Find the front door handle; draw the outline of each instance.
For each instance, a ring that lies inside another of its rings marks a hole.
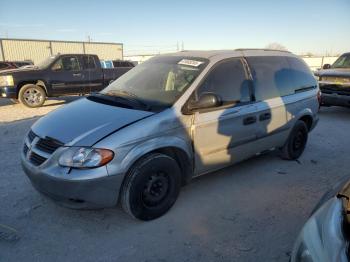
[[[271,119],[271,113],[264,113],[259,116],[259,120],[262,121]]]
[[[243,124],[245,125],[249,125],[255,123],[256,123],[257,119],[256,116],[250,116],[243,119]]]

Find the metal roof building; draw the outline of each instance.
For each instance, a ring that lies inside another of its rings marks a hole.
[[[119,43],[90,42],[65,41],[49,40],[16,39],[8,39],[0,38],[0,61],[15,61],[30,60],[34,62],[35,64],[52,55],[59,53],[63,54],[66,53],[71,53],[94,54],[98,55],[100,59],[107,60],[112,60],[123,59],[123,44]]]

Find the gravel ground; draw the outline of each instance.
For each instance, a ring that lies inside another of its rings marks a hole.
[[[35,191],[21,169],[19,161],[19,155],[24,134],[39,116],[57,107],[62,101],[51,100],[51,105],[37,110],[23,108],[21,105],[11,105],[3,100],[0,105],[0,201],[0,223],[16,230],[17,238],[2,240],[0,234],[0,261],[169,261],[287,261],[295,239],[311,210],[323,193],[345,175],[349,175],[350,131],[350,109],[334,107],[321,109],[320,123],[312,133],[305,152],[299,161],[284,161],[278,158],[275,153],[259,156],[242,163],[196,179],[182,189],[179,199],[174,206],[165,216],[151,222],[142,222],[131,219],[118,208],[90,211],[71,210],[58,206]],[[77,98],[64,99],[69,101]]]
[[[44,115],[53,110],[63,105],[64,103],[73,101],[80,98],[79,96],[72,96],[68,97],[63,97],[53,99],[53,98],[48,99],[42,107],[38,108],[30,108],[26,107],[21,104],[14,104],[11,100],[7,99],[0,99],[0,123],[10,123],[15,121],[27,119],[36,117]]]

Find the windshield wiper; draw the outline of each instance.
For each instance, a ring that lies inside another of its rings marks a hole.
[[[117,97],[123,98],[127,100],[135,101],[143,106],[147,111],[150,110],[151,107],[140,99],[136,94],[123,90],[113,90],[115,91],[110,91],[104,94],[106,95],[115,96],[119,96]]]
[[[122,101],[128,101],[125,99],[119,99],[119,102],[116,98],[115,100],[116,97],[105,95],[101,93],[93,93],[87,97],[87,99],[100,103],[111,105],[115,106],[122,107],[130,109],[134,109],[134,107],[128,104],[130,104],[131,103],[126,103]]]
[[[122,95],[132,97],[137,97],[137,95],[133,93],[123,90],[113,90],[108,92],[105,94],[114,96],[117,95]]]

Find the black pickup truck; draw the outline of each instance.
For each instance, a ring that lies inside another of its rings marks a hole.
[[[41,63],[33,67],[9,70],[2,71],[0,74],[0,96],[4,98],[10,98],[14,100],[18,100],[26,106],[31,107],[38,107],[42,106],[47,97],[53,97],[76,94],[83,94],[100,91],[110,83],[132,68],[131,66],[126,67],[108,68],[101,68],[101,64],[97,55],[77,54],[60,54],[55,56],[51,56]]]
[[[324,64],[323,69],[314,74],[319,78],[319,83],[320,89],[322,93],[321,100],[321,105],[328,106],[350,106],[350,53],[345,53],[338,58],[332,65],[328,64]]]

